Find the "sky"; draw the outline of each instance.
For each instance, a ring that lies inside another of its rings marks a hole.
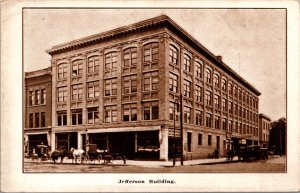
[[[49,49],[53,46],[127,25],[164,14],[169,16],[173,20],[215,55],[222,55],[224,62],[247,81],[262,93],[259,97],[259,112],[269,116],[272,120],[276,120],[282,117],[286,117],[286,14],[284,9],[25,9],[23,13],[23,36],[24,72],[42,69],[51,66],[50,60],[51,58],[45,51]]]

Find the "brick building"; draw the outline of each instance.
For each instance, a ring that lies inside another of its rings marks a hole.
[[[51,67],[39,70],[25,73],[25,120],[24,139],[25,147],[24,149],[25,153],[31,154],[34,148],[38,151],[35,147],[40,144],[50,145],[50,136],[52,121],[51,119],[52,111],[51,112],[52,106],[51,104],[52,100],[52,82]]]
[[[84,148],[86,143],[96,143],[100,149],[107,149],[113,152],[117,152],[130,158],[150,158],[166,160],[172,157],[172,152],[174,125],[173,120],[175,119],[175,131],[176,147],[179,146],[180,129],[179,114],[176,109],[174,116],[174,102],[179,103],[180,93],[183,97],[182,109],[184,157],[203,158],[218,148],[222,156],[228,148],[238,148],[240,143],[244,141],[248,144],[258,144],[258,108],[260,92],[252,86],[224,63],[221,57],[213,54],[167,16],[161,16],[116,29],[52,47],[47,51],[52,57],[51,61],[52,73],[52,123],[51,142],[52,150],[59,147],[70,147]]]
[[[268,148],[269,140],[269,138],[271,126],[270,121],[271,123],[271,119],[267,116],[261,113],[259,115],[259,145],[260,143],[261,147]]]

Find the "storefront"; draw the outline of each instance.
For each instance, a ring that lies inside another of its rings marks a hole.
[[[48,140],[46,132],[45,134],[28,134],[28,139],[25,146],[25,153],[29,153],[26,155],[30,155],[34,152],[40,155],[41,153],[39,148],[36,147],[39,145],[44,145],[48,146]]]
[[[56,133],[55,136],[55,149],[67,149],[69,152],[72,147],[76,149],[77,147],[78,140],[77,139],[77,132],[71,132],[67,133]]]

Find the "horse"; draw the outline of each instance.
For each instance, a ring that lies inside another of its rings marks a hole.
[[[58,150],[54,150],[51,154],[51,157],[55,164],[57,159],[58,160],[59,157],[61,159],[60,163],[64,163],[63,162],[64,157],[67,155],[67,150],[65,149],[56,149]]]
[[[72,162],[73,164],[73,159],[75,159],[75,163],[77,164],[77,160],[78,158],[82,160],[81,161],[82,164],[85,157],[85,151],[81,149],[76,149],[72,147],[70,150],[70,152],[72,155]]]

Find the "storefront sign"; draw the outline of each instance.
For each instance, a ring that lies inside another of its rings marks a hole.
[[[246,144],[246,139],[241,139],[240,142],[242,144]]]
[[[174,134],[174,129],[169,129],[168,131],[168,135],[169,137],[172,136],[173,138]],[[181,130],[177,129],[175,131],[175,137],[180,137],[181,132],[179,131]]]

